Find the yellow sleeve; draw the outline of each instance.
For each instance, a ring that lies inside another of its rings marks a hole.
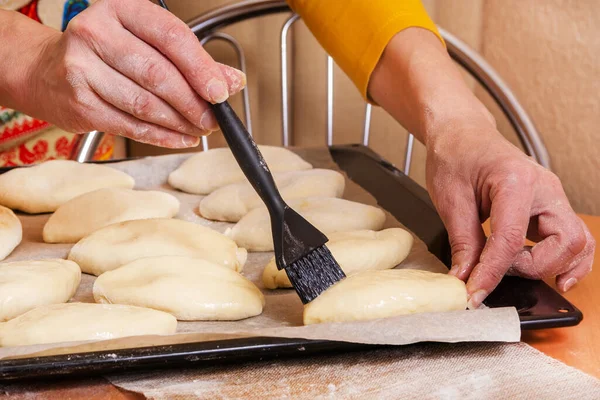
[[[329,53],[344,72],[350,77],[366,100],[370,76],[377,64],[386,46],[395,34],[409,27],[421,27],[434,33],[444,42],[435,25],[427,14],[420,0],[288,0],[289,5],[303,20],[324,49]]]

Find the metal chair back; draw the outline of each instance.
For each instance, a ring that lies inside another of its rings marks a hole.
[[[513,93],[489,64],[476,52],[463,42],[440,27],[440,32],[446,43],[450,56],[481,84],[501,109],[514,129],[526,153],[546,168],[550,168],[550,162],[548,153],[539,134],[532,121]],[[247,0],[210,11],[187,23],[203,45],[211,41],[219,40],[229,44],[236,52],[239,68],[246,73],[246,62],[243,48],[235,38],[218,30],[235,23],[276,13],[290,13],[291,11],[284,0]],[[280,32],[282,113],[282,145],[287,147],[291,143],[290,120],[290,97],[288,51],[288,40],[292,26],[300,17],[292,12],[281,28]],[[81,162],[90,161],[103,135],[103,132],[94,131],[84,135],[74,149],[72,158]],[[327,55],[327,117],[326,136],[328,146],[333,144],[333,108],[334,102],[333,79],[333,59]],[[368,147],[371,137],[370,127],[372,105],[366,103],[365,108],[362,144]],[[242,91],[245,123],[248,130],[252,135],[252,125],[248,87]],[[409,174],[415,137],[409,133],[406,145],[403,172]],[[203,150],[208,150],[208,140],[204,137],[202,141]]]

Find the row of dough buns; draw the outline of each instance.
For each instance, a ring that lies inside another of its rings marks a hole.
[[[203,282],[210,288],[215,286],[211,279],[219,281],[220,275],[230,273],[229,279],[221,282],[226,288],[209,293],[205,290],[188,290],[187,295],[205,296],[206,310],[222,305],[231,306],[234,295],[242,296],[237,313],[230,309],[228,316],[218,311],[214,316],[193,314],[171,307],[170,311],[183,318],[192,319],[244,318],[262,312],[264,300],[258,288],[234,271],[241,270],[246,259],[246,250],[238,248],[232,240],[208,228],[178,220],[169,220],[179,211],[179,201],[165,192],[131,190],[134,179],[111,168],[65,161],[44,163],[27,169],[16,169],[0,178],[0,185],[13,186],[22,179],[30,184],[17,196],[3,196],[2,201],[13,208],[32,213],[54,211],[43,230],[44,241],[51,243],[69,243],[81,241],[70,253],[70,257],[86,266],[80,268],[74,261],[60,260],[23,261],[0,265],[0,317],[0,335],[0,345],[4,346],[75,340],[103,339],[133,334],[154,334],[173,333],[176,328],[176,318],[163,312],[129,305],[108,305],[75,303],[63,304],[73,296],[80,282],[81,271],[100,273],[131,263],[137,263],[117,274],[110,275],[99,282],[104,292],[119,293],[120,277],[136,265],[144,264],[143,273],[133,281],[139,299],[129,299],[130,304],[144,302],[144,297],[140,295],[145,277],[151,274],[155,282],[175,281],[170,291],[152,290],[152,297],[165,300],[182,297],[172,295],[185,290],[186,285]],[[0,219],[5,229],[0,231],[0,245],[4,246],[8,255],[21,240],[22,231],[19,219],[10,210],[3,207]],[[200,255],[218,263],[185,257],[147,257],[165,254]],[[88,317],[95,321],[82,327],[80,320]],[[244,296],[244,283],[248,298],[255,300],[253,309]],[[197,301],[182,302],[194,311]],[[75,329],[63,330],[65,324],[75,324]],[[237,292],[227,289],[228,285],[241,288]],[[95,296],[98,302],[109,302],[106,298]]]
[[[466,290],[463,282],[451,276],[412,270],[392,270],[406,258],[412,246],[413,236],[402,229],[394,228],[379,232],[385,221],[385,214],[378,208],[341,199],[344,187],[344,177],[335,171],[314,169],[273,173],[274,178],[282,196],[290,206],[329,237],[328,247],[346,274],[352,278],[339,282],[305,307],[304,324],[377,318],[416,312],[457,310],[466,308]],[[273,247],[269,214],[258,195],[233,162],[231,154],[225,151],[220,154],[198,156],[171,175],[169,182],[175,187],[191,193],[208,194],[200,203],[198,211],[201,216],[211,220],[237,223],[225,232],[240,246],[250,251],[272,251]],[[285,271],[278,271],[274,259],[263,270],[263,285],[267,288],[292,287]],[[196,178],[195,171],[209,166],[204,164],[211,156],[228,165],[223,168],[227,177],[217,174],[211,183]],[[364,309],[357,304],[347,306],[346,296],[365,296]],[[389,278],[381,291],[371,287],[371,282],[377,282],[380,277]],[[437,286],[443,291],[447,288],[448,302],[442,301],[435,297]],[[405,296],[404,287],[413,285],[420,288]],[[372,313],[367,310],[377,304],[381,304],[381,308]],[[272,170],[279,171],[282,164],[276,164]],[[296,156],[292,153],[285,156],[292,159]],[[228,180],[236,182],[224,186]]]
[[[413,236],[402,228],[391,228],[381,231],[363,230],[333,233],[328,236],[327,246],[333,256],[347,276],[366,270],[377,270],[394,268],[402,262],[408,255],[413,243]],[[284,270],[278,270],[274,257],[265,267],[263,273],[263,284],[267,289],[286,288],[291,288],[292,286]]]
[[[336,171],[323,169],[311,169],[307,170],[273,173],[273,177],[283,199],[288,202],[294,199],[310,197],[341,197],[344,191],[345,181],[343,175]],[[204,198],[200,202],[198,211],[201,216],[210,220],[230,222],[237,222],[252,210],[264,206],[264,204],[250,183],[246,181],[235,183],[217,189]]]
[[[20,261],[0,264],[0,347],[17,346],[74,341],[102,340],[134,335],[171,334],[176,332],[177,321],[175,317],[167,313],[151,309],[126,305],[111,305],[83,303],[67,303],[75,294],[81,279],[80,267],[72,261],[57,259]]]
[[[43,240],[48,243],[74,243],[97,230],[115,223],[126,221],[153,218],[172,218],[178,213],[180,205],[179,200],[172,195],[159,191],[142,191],[119,188],[105,188],[84,194],[72,199],[59,207],[49,218],[43,229]]]
[[[168,176],[168,183],[173,187],[187,193],[206,195],[226,185],[243,181],[246,179],[229,148],[218,148],[196,154],[186,160]],[[312,168],[312,166],[290,150],[281,147],[267,146],[258,146],[269,168],[272,173],[280,172],[306,170]]]
[[[23,211],[31,214],[53,212],[70,200],[83,194],[105,188],[123,188],[130,189],[134,187],[135,182],[133,178],[125,173],[109,167],[95,164],[88,164],[65,160],[50,160],[34,166],[13,169],[0,175],[0,204],[11,209]]]
[[[35,175],[48,178],[51,170],[67,176],[69,172],[89,177],[90,182],[83,184],[75,179],[52,183],[50,191],[63,188],[66,194],[34,203],[21,198],[12,203],[0,196],[0,203],[28,212],[54,212],[44,228],[43,237],[47,243],[76,243],[66,260],[44,260],[50,267],[45,274],[27,278],[26,268],[36,268],[34,263],[0,266],[16,285],[6,295],[21,297],[15,310],[1,309],[0,346],[40,343],[47,341],[106,339],[134,334],[165,334],[175,332],[177,320],[236,320],[260,315],[265,304],[264,296],[254,284],[240,274],[247,257],[246,251],[273,251],[268,213],[228,149],[216,149],[192,156],[169,175],[169,183],[175,188],[194,194],[209,194],[200,202],[199,212],[204,218],[237,223],[224,235],[195,223],[172,219],[180,209],[178,199],[164,192],[132,190],[133,178],[107,167],[108,171],[95,170],[104,178],[92,180],[93,171],[70,164],[29,167],[32,183],[40,185]],[[386,215],[378,208],[341,199],[344,188],[344,177],[336,171],[316,169],[286,148],[260,146],[286,202],[330,238],[329,248],[348,276],[305,307],[304,324],[377,318],[415,312],[442,311],[464,308],[466,293],[462,282],[453,277],[410,270],[391,270],[406,257],[412,244],[412,235],[398,228],[382,231]],[[79,285],[81,271],[99,276],[93,284],[93,298],[98,304],[67,303]],[[264,270],[263,282],[266,288],[290,287],[288,277],[271,262]],[[86,313],[98,315],[98,320],[69,334],[57,330],[70,319],[90,317]],[[439,301],[434,295],[436,286],[450,301]],[[38,287],[54,279],[53,290]],[[386,281],[381,290],[371,288],[379,280]],[[11,181],[0,176],[0,184],[15,185]],[[0,230],[0,244],[9,243]],[[40,338],[39,329],[47,331],[49,337]],[[43,293],[24,300],[31,291]],[[19,291],[19,281],[28,289]],[[374,312],[368,311],[379,304],[380,308]],[[421,289],[410,291],[411,285]],[[349,301],[361,297],[365,301]]]
[[[98,304],[78,303],[65,303],[71,299],[79,285],[81,273],[78,265],[71,261],[58,259],[54,260],[24,261],[0,265],[0,304],[5,304],[0,310],[0,327],[0,346],[10,346],[81,340],[100,340],[132,335],[167,334],[176,332],[176,320],[237,320],[261,314],[265,303],[263,295],[254,284],[232,269],[198,258],[175,256],[142,258],[102,275],[94,281],[93,296]]]
[[[233,240],[214,230],[204,226],[183,220],[163,218],[132,220],[110,225],[100,229],[83,238],[73,246],[67,258],[76,262],[81,268],[82,272],[98,276],[104,273],[141,258],[160,256],[184,256],[200,258],[231,269],[238,272],[242,270],[247,258],[247,251],[243,248],[239,248]]]

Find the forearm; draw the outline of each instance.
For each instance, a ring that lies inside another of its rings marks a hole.
[[[58,33],[56,31],[13,11],[0,10],[0,105],[19,110],[27,110],[27,102],[31,100],[28,94],[32,92],[31,83],[31,72],[48,38]]]
[[[438,135],[442,135],[464,122],[480,122],[486,125],[496,125],[492,116],[466,85],[461,75],[438,38],[430,32],[419,28],[409,28],[395,35],[388,44],[369,80],[369,96],[422,142],[429,146]],[[452,134],[457,134],[457,130],[453,130]]]

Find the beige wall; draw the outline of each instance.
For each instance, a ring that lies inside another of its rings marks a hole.
[[[568,1],[564,0],[487,0],[484,5],[482,39],[482,53],[511,86],[540,131],[551,156],[554,171],[558,174],[575,209],[581,212],[600,214],[600,2],[593,0]]]
[[[595,0],[423,0],[435,22],[465,41],[483,55],[513,89],[540,131],[551,155],[554,170],[562,179],[569,198],[578,212],[600,214],[600,55],[600,2]],[[255,22],[245,22],[227,30],[240,40],[248,52],[248,70],[255,135],[259,142],[279,144],[281,126],[278,33],[285,16],[274,16]],[[293,99],[295,107],[292,119],[295,146],[324,145],[326,124],[325,55],[302,23],[295,25],[292,48],[293,66]],[[361,140],[364,104],[347,78],[336,68],[335,78],[334,143],[357,142]],[[406,132],[380,109],[374,109],[371,147],[398,166],[403,164]],[[193,0],[170,1],[172,10],[185,20],[201,12],[231,1],[213,0],[200,2]],[[468,83],[497,117],[499,128],[512,143],[517,143],[516,135],[491,101],[472,80]],[[424,182],[424,148],[417,144],[411,176],[420,183]],[[208,49],[222,61],[233,63],[232,52],[216,44]],[[156,154],[159,150],[144,146],[132,146],[133,154]],[[211,145],[223,145],[222,139],[215,135],[211,139]],[[239,96],[233,102],[239,107]]]

